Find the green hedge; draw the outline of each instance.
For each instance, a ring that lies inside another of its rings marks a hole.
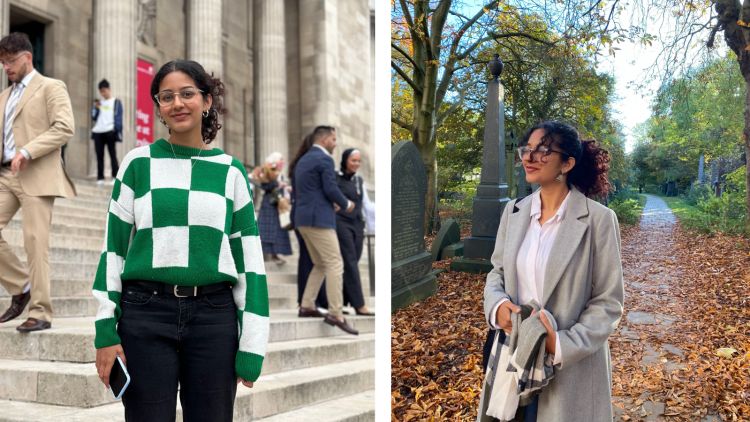
[[[627,188],[622,188],[610,196],[608,207],[616,213],[620,224],[631,225],[638,223],[647,197]]]

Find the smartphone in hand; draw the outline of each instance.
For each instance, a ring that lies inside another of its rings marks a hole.
[[[115,399],[120,399],[130,383],[131,378],[124,364],[119,356],[116,356],[116,359],[111,370],[109,380],[110,388]]]

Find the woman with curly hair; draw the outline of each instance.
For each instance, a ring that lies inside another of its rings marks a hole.
[[[95,323],[96,366],[100,379],[108,386],[111,369],[118,356],[126,366],[132,381],[122,397],[127,421],[175,421],[178,386],[184,421],[231,421],[237,383],[252,387],[259,376],[267,345],[269,332],[268,294],[261,247],[246,171],[241,162],[217,148],[208,147],[218,132],[224,89],[222,82],[208,74],[198,62],[176,59],[161,67],[151,84],[151,93],[158,110],[159,119],[169,130],[169,137],[130,151],[124,159],[116,178],[110,202],[104,246],[93,287],[93,294],[100,303]]]
[[[607,178],[609,155],[593,141],[581,141],[575,128],[563,123],[548,121],[536,125],[528,131],[518,151],[528,182],[541,186],[533,195],[507,203],[501,218],[492,259],[493,269],[487,277],[484,295],[484,309],[487,322],[497,333],[483,388],[478,420],[571,421],[612,421],[611,392],[611,371],[608,338],[618,324],[623,311],[623,283],[618,222],[614,212],[590,198],[606,195],[610,188]],[[524,373],[524,352],[536,350],[538,372]]]

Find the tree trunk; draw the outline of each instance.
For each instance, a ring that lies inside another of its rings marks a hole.
[[[435,229],[435,224],[438,210],[437,191],[437,167],[436,152],[434,144],[430,143],[426,148],[419,148],[420,153],[424,164],[427,175],[427,189],[425,197],[425,217],[423,226],[426,234],[432,233]]]
[[[750,164],[748,164],[750,157],[750,75],[742,75],[745,77],[746,85],[746,92],[744,116],[743,138],[745,147],[746,185],[746,217],[745,221],[746,233],[750,233]]]

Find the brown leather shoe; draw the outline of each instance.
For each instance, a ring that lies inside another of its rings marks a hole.
[[[11,320],[19,316],[23,311],[28,303],[30,299],[30,292],[17,295],[13,295],[11,301],[11,305],[0,318],[0,324]]]
[[[38,331],[47,329],[51,328],[51,323],[47,321],[41,320],[34,318],[28,318],[25,322],[16,328],[20,332],[27,332]]]
[[[298,313],[298,317],[319,317],[321,318],[325,316],[321,312],[316,309],[312,309],[300,307]]]
[[[324,317],[324,322],[330,325],[338,327],[344,331],[350,334],[357,335],[360,333],[348,324],[345,319],[343,321],[329,314]]]

